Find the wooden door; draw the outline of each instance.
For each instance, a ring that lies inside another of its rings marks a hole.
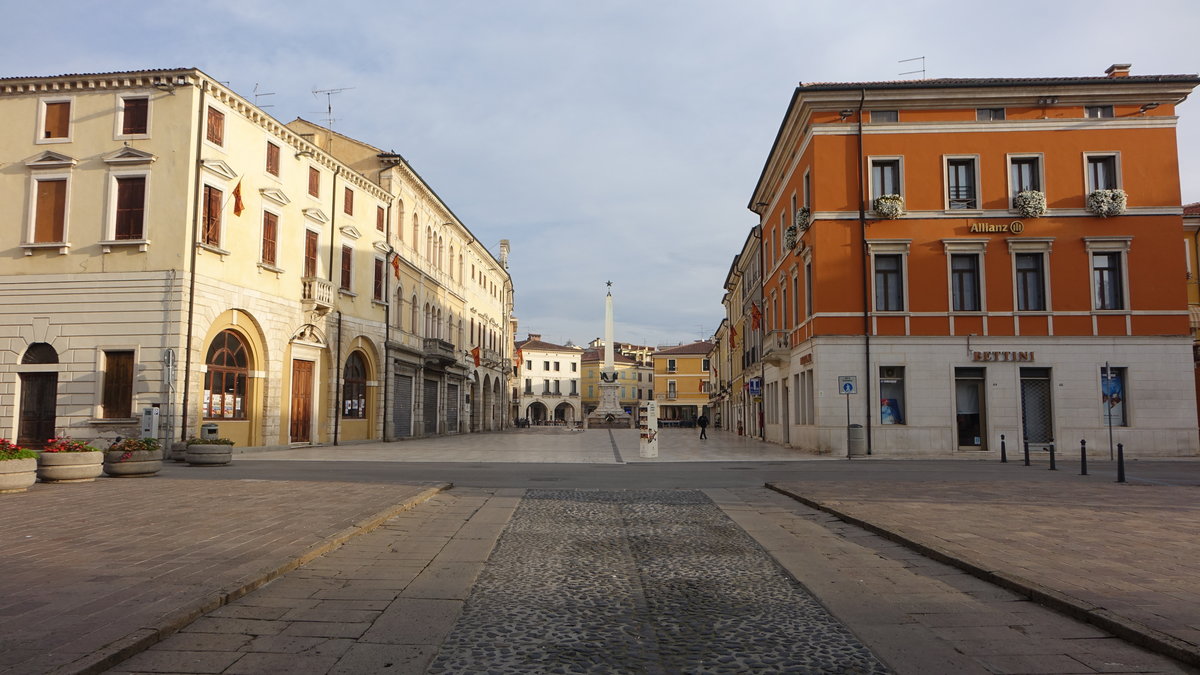
[[[312,413],[313,361],[293,360],[291,384],[290,429],[290,442],[297,443],[307,443],[312,441],[311,429]]]
[[[55,436],[57,379],[57,373],[21,373],[20,377],[21,385],[21,408],[17,444],[29,448],[42,448],[48,440]]]

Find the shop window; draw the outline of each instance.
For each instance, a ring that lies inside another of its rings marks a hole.
[[[226,330],[217,335],[210,346],[206,360],[207,371],[204,378],[204,387],[203,418],[208,419],[246,419],[245,401],[249,374],[249,353],[241,336],[234,331]]]
[[[1128,426],[1127,405],[1127,369],[1123,367],[1110,367],[1106,366],[1101,368],[1102,400],[1102,423],[1108,426]]]
[[[904,380],[904,366],[881,366],[879,370],[880,412],[880,423],[886,425],[902,425],[906,423],[904,415],[906,411]]]
[[[343,373],[342,417],[348,419],[366,419],[366,393],[367,371],[365,362],[360,352],[354,351],[347,359]]]

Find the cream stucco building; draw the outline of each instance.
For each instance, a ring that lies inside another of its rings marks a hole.
[[[188,437],[210,422],[240,446],[286,446],[496,429],[506,424],[512,284],[505,265],[506,244],[494,258],[399,155],[386,153],[300,120],[286,126],[200,70],[186,69],[0,79],[0,211],[13,226],[0,233],[0,247],[11,261],[0,276],[0,435],[34,445],[60,432],[84,439],[136,434],[143,409],[158,408],[163,439]]]

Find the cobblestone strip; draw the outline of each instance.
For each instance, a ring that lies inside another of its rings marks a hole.
[[[884,673],[886,668],[706,497],[698,491],[572,491],[539,490],[527,492],[464,607],[461,617],[428,672],[551,673]]]

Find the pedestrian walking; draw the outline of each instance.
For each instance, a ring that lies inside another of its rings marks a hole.
[[[707,439],[706,431],[709,421],[706,415],[701,414],[697,420],[697,424],[700,428],[700,432],[699,439]]]

